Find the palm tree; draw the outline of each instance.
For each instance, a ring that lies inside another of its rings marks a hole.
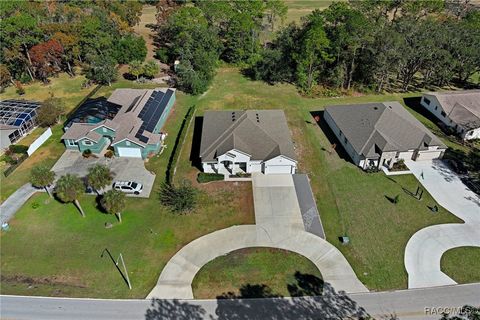
[[[116,190],[108,190],[103,196],[101,202],[102,207],[110,214],[115,214],[121,224],[122,221],[121,216],[121,211],[123,211],[125,207],[126,203],[126,197],[124,193],[120,191]]]
[[[78,200],[79,196],[84,193],[85,187],[81,179],[75,175],[69,174],[63,175],[65,176],[60,177],[56,184],[55,190],[56,194],[61,201],[66,202],[72,202],[76,205],[80,212],[82,217],[86,217],[82,209]]]
[[[32,168],[30,177],[30,181],[32,185],[38,188],[44,188],[47,193],[51,198],[52,196],[49,189],[47,188],[52,184],[53,184],[55,177],[55,173],[52,171],[47,167],[42,165],[39,165]]]
[[[104,188],[112,182],[112,174],[109,168],[103,165],[97,164],[94,166],[89,168],[87,178],[87,184],[94,188],[98,195],[99,191]]]

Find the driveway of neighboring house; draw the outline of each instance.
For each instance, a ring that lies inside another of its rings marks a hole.
[[[480,198],[463,184],[459,177],[440,160],[433,161],[406,161],[405,163],[423,186],[433,197],[438,203],[453,214],[464,220],[465,224],[445,224],[430,226],[420,230],[413,235],[407,243],[404,260],[406,269],[408,273],[408,288],[418,288],[456,284],[454,280],[441,271],[440,264],[442,255],[449,249],[464,246],[480,246],[480,202]]]
[[[34,187],[28,182],[19,188],[0,205],[0,224],[7,222],[13,217],[17,210],[19,210],[23,205],[34,193],[44,191],[44,189],[38,189]]]
[[[149,198],[155,178],[154,174],[146,170],[143,160],[138,158],[116,157],[110,159],[103,157],[96,157],[84,158],[81,153],[75,150],[66,150],[57,162],[52,169],[56,174],[57,178],[67,173],[78,175],[80,178],[86,176],[89,168],[96,164],[100,164],[108,166],[114,174],[114,181],[133,181],[143,183],[143,191],[139,196],[132,195],[130,196]],[[112,187],[108,187],[106,190],[110,189]]]
[[[197,272],[207,263],[215,258],[236,250],[249,247],[272,247],[291,251],[303,255],[314,263],[320,271],[324,281],[332,285],[337,291],[342,290],[349,292],[368,292],[367,288],[359,281],[348,262],[338,249],[323,239],[305,230],[292,176],[288,175],[273,175],[253,174],[252,178],[256,224],[235,226],[210,233],[191,242],[178,251],[169,261],[162,271],[157,284],[146,298],[165,298],[194,299],[191,284]]]

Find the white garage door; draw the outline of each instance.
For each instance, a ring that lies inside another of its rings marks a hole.
[[[291,174],[292,172],[292,166],[269,165],[270,166],[265,166],[265,174]]]
[[[131,157],[140,158],[142,157],[141,152],[142,151],[138,148],[133,148],[119,147],[118,149],[118,153],[120,157]]]
[[[418,161],[425,160],[431,160],[439,158],[442,152],[443,151],[433,151],[429,152],[419,152],[418,156],[416,160]]]

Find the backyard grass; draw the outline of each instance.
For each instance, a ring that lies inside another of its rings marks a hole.
[[[265,291],[277,296],[292,296],[294,293],[291,287],[296,285],[301,275],[315,281],[321,288],[321,274],[314,264],[306,258],[295,253],[279,249],[265,248],[248,248],[235,251],[211,261],[203,267],[195,277],[192,286],[195,299],[214,299],[225,294],[230,292],[237,296],[244,298],[258,298],[255,295],[257,291],[250,292],[246,290],[239,291],[240,288],[249,286],[251,287],[264,285],[269,288]]]
[[[480,270],[479,266],[480,258],[480,247],[462,247],[449,250],[443,254],[441,261],[441,270],[444,272],[457,282],[460,283],[480,282]]]
[[[300,18],[307,15],[311,12],[316,9],[324,9],[330,5],[335,0],[286,0],[284,1],[288,8],[286,20],[287,24],[291,22],[298,22],[302,19]]]

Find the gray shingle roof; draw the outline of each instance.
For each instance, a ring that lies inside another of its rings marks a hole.
[[[203,161],[213,161],[220,155],[234,149],[241,151],[250,155],[252,160],[260,160],[265,161],[280,155],[282,155],[296,161],[296,158],[289,130],[283,110],[249,110],[245,111],[233,110],[228,111],[206,111],[204,114],[200,151],[200,156]]]
[[[454,122],[467,128],[467,129],[471,129],[480,127],[480,90],[464,90],[460,91],[430,92],[425,94],[425,96],[435,96],[442,108],[447,114],[449,118],[453,120]]]
[[[438,146],[442,148],[447,148],[444,144],[422,124],[401,105],[397,102],[386,102],[382,103],[375,103],[335,106],[328,106],[325,110],[331,117],[358,154],[364,155],[366,157],[378,157],[380,152],[397,151],[405,151],[415,149],[427,149],[427,146]]]

